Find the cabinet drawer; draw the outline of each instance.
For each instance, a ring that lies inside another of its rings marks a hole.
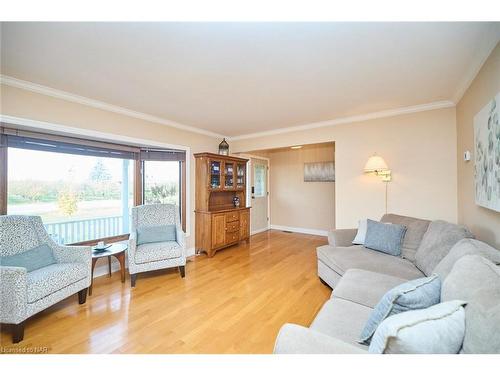
[[[240,221],[239,220],[239,213],[237,212],[228,212],[230,213],[226,213],[226,222]]]
[[[231,222],[227,223],[226,228],[226,232],[231,232],[238,231],[240,229],[240,225],[239,221],[233,221],[235,222]]]
[[[239,232],[233,232],[229,233],[226,233],[226,244],[235,243],[239,241]]]

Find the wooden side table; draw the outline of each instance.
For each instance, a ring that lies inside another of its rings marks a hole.
[[[95,265],[98,259],[103,258],[108,258],[108,269],[109,277],[111,277],[111,256],[115,257],[119,262],[120,264],[121,282],[124,283],[125,281],[125,252],[127,249],[127,245],[123,243],[115,243],[108,248],[104,251],[98,251],[93,248],[92,255],[92,264],[91,275],[92,279],[91,284],[89,288],[89,295],[92,295],[93,279]]]

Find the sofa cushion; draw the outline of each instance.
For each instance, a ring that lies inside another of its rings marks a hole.
[[[402,225],[407,228],[401,250],[401,256],[406,259],[410,260],[411,262],[415,263],[415,255],[424,235],[428,228],[430,221],[416,218],[392,214],[385,214],[381,220],[382,222]]]
[[[173,241],[169,241],[167,242],[150,243],[137,246],[135,253],[135,263],[137,264],[146,263],[171,259],[178,258],[182,256],[182,248],[177,242]]]
[[[431,274],[437,265],[449,252],[452,247],[459,241],[464,238],[472,238],[473,236],[466,227],[440,220],[432,222],[429,226],[416,253],[416,266],[427,276]]]
[[[366,354],[366,350],[363,350],[355,346],[338,339],[308,328],[294,324],[287,323],[280,328],[273,352],[275,354]]]
[[[378,326],[389,316],[412,310],[425,309],[439,303],[440,297],[441,282],[437,275],[432,276],[404,282],[404,283],[393,288],[386,293],[375,307],[365,325],[360,337],[360,343],[369,343]]]
[[[396,257],[368,249],[360,245],[356,245],[347,247],[333,247],[328,245],[317,248],[317,256],[321,261],[340,275],[342,275],[349,269],[353,268],[366,270],[389,275],[406,279],[415,279],[423,276],[422,272],[416,268],[414,264],[407,260],[400,257]]]
[[[57,263],[57,262],[53,254],[53,250],[46,244],[41,245],[26,251],[8,256],[0,257],[0,264],[4,266],[9,266],[26,268],[27,272],[29,272]]]
[[[88,266],[83,263],[56,263],[27,273],[27,299],[28,303],[33,303],[72,284],[81,280],[88,276]]]
[[[464,353],[500,353],[500,336],[499,332],[500,322],[500,268],[488,260],[478,255],[467,255],[457,260],[448,276],[444,281],[442,286],[441,297],[443,301],[462,299],[468,302],[465,308],[466,324],[466,331],[462,349]]]
[[[341,298],[373,308],[378,303],[385,293],[394,287],[403,283],[408,280],[402,278],[360,269],[350,269],[345,272],[332,293],[332,297]]]
[[[365,247],[391,255],[398,256],[401,254],[401,248],[404,237],[407,228],[403,225],[383,223],[367,219],[367,229],[364,244]]]
[[[137,245],[140,245],[150,243],[155,243],[171,241],[176,241],[176,225],[161,225],[159,226],[152,226],[142,227],[137,229]]]
[[[500,264],[500,251],[480,241],[472,239],[462,239],[454,245],[450,251],[437,265],[433,272],[439,275],[443,281],[448,276],[457,260],[466,255],[479,255],[489,260],[495,264]]]
[[[325,303],[310,326],[311,330],[317,331],[349,343],[367,351],[367,346],[359,344],[357,341],[364,324],[371,313],[372,309],[365,306],[342,299],[334,297]]]
[[[464,301],[450,301],[438,304],[425,309],[414,310],[391,316],[382,322],[375,334],[369,348],[370,353],[383,354],[458,354],[464,340],[465,326]]]

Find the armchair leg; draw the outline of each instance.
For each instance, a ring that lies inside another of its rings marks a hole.
[[[133,274],[129,275],[131,276],[131,287],[135,287],[136,284],[137,274]]]
[[[185,266],[179,266],[179,269],[181,277],[184,278],[185,276]]]
[[[12,338],[13,343],[15,344],[20,342],[24,339],[24,335],[25,321],[21,322],[21,323],[13,325]]]
[[[87,294],[88,288],[84,288],[78,292],[78,296],[79,304],[84,304],[86,301]]]

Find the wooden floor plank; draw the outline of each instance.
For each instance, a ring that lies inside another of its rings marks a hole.
[[[309,325],[321,306],[329,297],[331,291],[319,281],[316,272],[316,247],[327,243],[324,237],[274,231],[268,231],[252,236],[250,244],[243,243],[219,252],[212,259],[202,255],[188,260],[186,278],[182,279],[177,270],[164,270],[138,276],[136,288],[131,289],[129,277],[124,285],[120,282],[119,273],[94,279],[93,295],[88,297],[85,305],[78,305],[76,296],[69,298],[29,319],[26,325],[25,340],[13,346],[7,326],[1,329],[0,343],[4,348],[47,347],[49,353],[271,353],[278,330],[286,322]]]

